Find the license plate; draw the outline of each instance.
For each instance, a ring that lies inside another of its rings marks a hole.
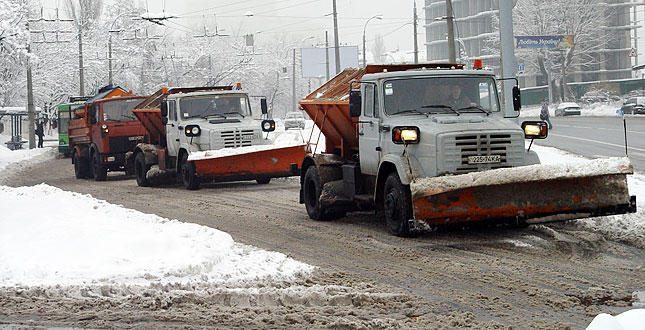
[[[499,155],[488,155],[486,156],[469,156],[468,159],[468,163],[471,164],[479,164],[496,163],[500,163],[501,161],[501,156]]]
[[[144,139],[143,138],[143,136],[132,136],[128,138],[131,141],[135,141]]]

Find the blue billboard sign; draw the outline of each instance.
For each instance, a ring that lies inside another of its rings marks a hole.
[[[573,47],[574,43],[574,35],[555,35],[553,36],[515,36],[515,48],[569,48]]]

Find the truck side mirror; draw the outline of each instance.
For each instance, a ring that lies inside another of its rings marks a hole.
[[[168,106],[166,101],[162,101],[160,104],[160,110],[162,118],[166,118],[168,114]]]
[[[349,108],[350,116],[353,117],[359,117],[361,114],[361,105],[362,107],[361,92],[358,90],[352,90],[350,91],[349,100]]]
[[[518,86],[514,86],[512,90],[513,104],[515,112],[516,111],[520,111],[521,107],[521,97],[520,90]]]
[[[262,114],[266,114],[268,113],[268,109],[267,102],[266,98],[262,98],[260,101],[261,107],[261,112]]]

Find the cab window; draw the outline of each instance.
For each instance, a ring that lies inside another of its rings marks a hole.
[[[177,121],[177,117],[176,104],[174,100],[172,101],[168,101],[168,111],[169,119],[173,121]]]

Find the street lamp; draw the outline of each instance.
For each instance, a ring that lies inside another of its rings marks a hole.
[[[109,33],[108,50],[109,75],[109,85],[113,85],[113,80],[112,59],[112,32],[118,32],[121,30],[117,31],[113,31],[113,27],[116,22],[121,16],[125,15],[136,16],[131,13],[127,12],[123,12],[115,17],[114,21],[112,23],[108,32]]]
[[[296,89],[296,48],[298,47],[294,47],[293,50],[293,56],[292,77],[292,106],[293,104],[295,110],[293,111],[297,111]],[[304,41],[315,38],[314,36],[310,36],[301,40],[297,45],[301,45]]]
[[[373,19],[383,20],[382,19],[382,14],[378,14],[373,16],[367,20],[364,26],[363,33],[363,67],[367,66],[366,65],[366,27],[369,22]]]

